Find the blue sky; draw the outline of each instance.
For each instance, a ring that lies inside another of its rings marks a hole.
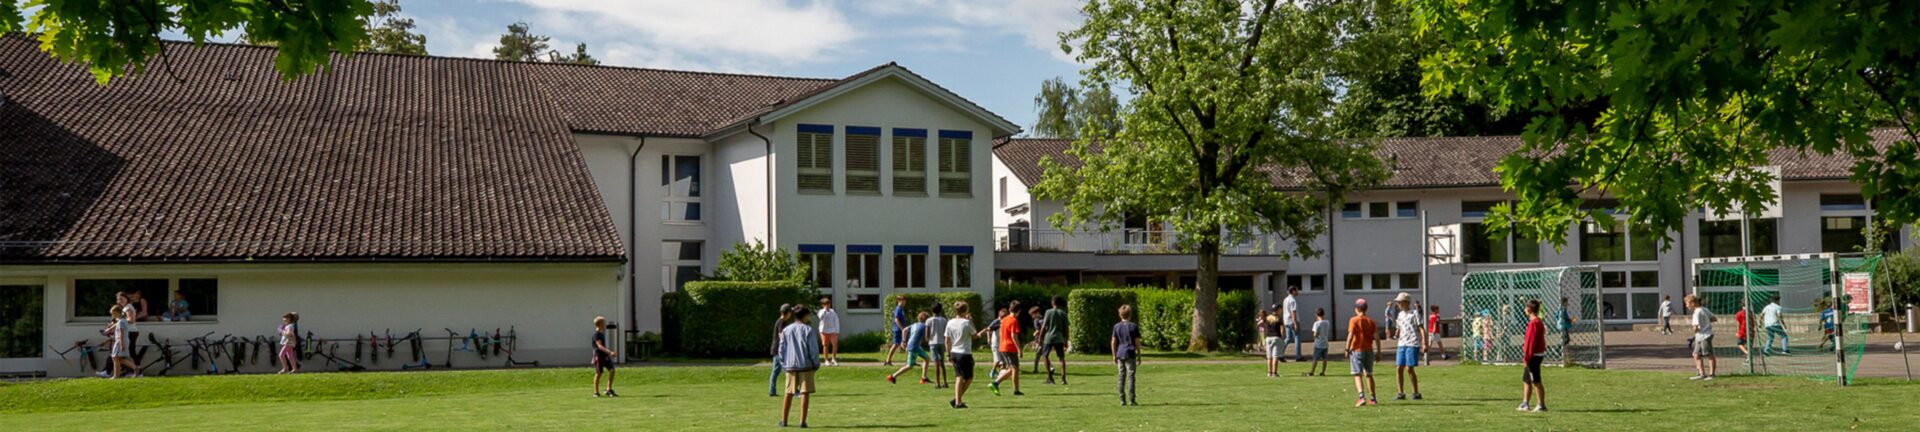
[[[510,22],[527,21],[535,32],[553,37],[555,50],[570,51],[574,43],[587,42],[590,53],[610,65],[833,78],[843,77],[893,60],[1025,127],[1034,121],[1032,98],[1043,79],[1061,75],[1077,81],[1080,66],[1059,51],[1056,34],[1078,24],[1080,0],[402,0],[403,15],[412,17],[426,37],[431,55],[491,57],[490,49]]]

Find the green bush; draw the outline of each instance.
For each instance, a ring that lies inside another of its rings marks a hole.
[[[841,336],[840,345],[841,352],[850,353],[871,353],[878,352],[889,343],[888,334],[880,329],[866,332]]]
[[[1110,353],[1111,332],[1114,325],[1119,321],[1117,310],[1122,305],[1136,304],[1136,291],[1125,289],[1077,289],[1068,294],[1067,305],[1071,329],[1070,344],[1075,352],[1092,353]]]
[[[1136,311],[1142,331],[1142,340],[1143,348],[1159,350],[1183,350],[1187,349],[1191,328],[1192,307],[1194,300],[1193,291],[1149,288],[1143,288],[1136,291],[1139,304]]]
[[[1222,292],[1218,298],[1219,312],[1217,323],[1219,341],[1223,350],[1236,351],[1256,343],[1259,335],[1252,323],[1256,317],[1259,306],[1257,296],[1250,291],[1232,291]],[[1303,324],[1310,324],[1311,319],[1303,319]]]
[[[731,250],[723,252],[719,258],[714,271],[707,279],[729,281],[785,281],[811,288],[812,281],[809,277],[808,265],[798,262],[792,254],[783,249],[769,247],[758,239],[752,243],[735,243]]]
[[[766,355],[773,338],[772,325],[782,304],[803,304],[816,296],[814,291],[791,281],[768,282],[695,281],[687,284],[682,291],[667,294],[663,300],[665,327],[668,332],[665,341],[673,352],[689,356],[715,356]]]

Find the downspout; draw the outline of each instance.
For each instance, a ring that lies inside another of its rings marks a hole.
[[[754,131],[753,127],[760,123],[760,119],[756,118],[747,124],[746,131],[750,134],[762,140],[764,144],[766,158],[765,167],[766,186],[765,193],[766,197],[765,216],[767,227],[767,243],[770,248],[780,248],[775,240],[775,229],[776,225],[772,219],[774,182],[773,166],[774,162],[772,153],[771,142],[769,138]]]
[[[627,191],[629,218],[629,230],[627,242],[629,246],[626,275],[629,291],[629,310],[628,331],[634,330],[637,323],[637,281],[635,277],[636,265],[633,255],[633,248],[637,248],[637,235],[638,231],[637,222],[637,157],[645,147],[646,137],[639,137],[639,145],[629,154],[629,187]]]

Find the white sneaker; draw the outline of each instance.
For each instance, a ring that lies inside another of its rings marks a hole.
[[[1526,412],[1531,410],[1531,407],[1525,403],[1521,403],[1516,409],[1516,411]]]
[[[1689,377],[1689,380],[1701,380],[1705,378],[1705,376],[1701,375],[1694,375],[1696,376]]]
[[[1712,375],[1711,375],[1704,377],[1703,380],[1713,380],[1715,377]]]

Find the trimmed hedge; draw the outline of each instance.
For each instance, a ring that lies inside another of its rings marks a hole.
[[[765,356],[773,340],[772,326],[781,304],[805,304],[814,298],[816,291],[793,282],[696,281],[687,283],[682,291],[663,295],[663,325],[666,336],[664,340],[671,352],[691,356]]]
[[[1196,294],[1190,290],[1140,289],[1138,295],[1140,304],[1138,314],[1144,348],[1163,350],[1186,350],[1191,339],[1193,306]],[[1256,312],[1256,299],[1251,291],[1230,291],[1219,293],[1217,327],[1220,349],[1235,351],[1252,343],[1258,332],[1251,324]]]
[[[1078,289],[1071,292],[1066,299],[1071,330],[1070,344],[1075,352],[1092,353],[1110,353],[1111,332],[1113,327],[1119,320],[1117,312],[1120,305],[1137,304],[1136,291],[1127,289]]]

